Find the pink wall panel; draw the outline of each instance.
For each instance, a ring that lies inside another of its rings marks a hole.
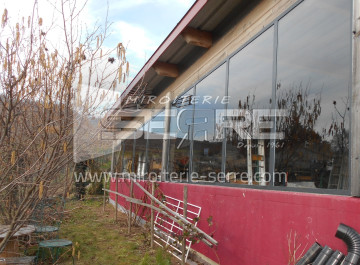
[[[322,195],[303,193],[262,190],[201,185],[188,185],[188,202],[202,207],[201,217],[199,227],[209,233],[214,233],[214,237],[219,243],[218,249],[211,249],[202,243],[193,245],[196,250],[223,265],[233,265],[237,264],[246,265],[276,265],[288,263],[289,251],[287,238],[290,234],[296,232],[298,236],[298,243],[308,248],[316,241],[323,245],[328,245],[334,249],[338,249],[346,254],[346,245],[334,236],[340,222],[347,224],[360,232],[360,199],[344,196]],[[183,184],[161,183],[160,188],[166,195],[182,199]],[[129,195],[128,187],[125,183],[119,183],[119,192]],[[139,188],[134,188],[135,197],[140,198],[142,194]],[[206,218],[213,216],[213,226],[209,227]],[[119,198],[118,202],[122,205],[128,206],[124,199]],[[111,189],[115,191],[115,183],[111,183]],[[115,195],[110,195],[111,199],[115,200]]]

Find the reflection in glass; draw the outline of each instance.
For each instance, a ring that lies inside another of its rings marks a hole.
[[[278,108],[288,110],[288,116],[277,120],[277,130],[285,133],[285,139],[278,142],[276,152],[275,171],[287,173],[287,186],[319,188],[329,188],[346,189],[348,185],[348,149],[350,97],[349,93],[351,64],[350,43],[351,24],[350,20],[351,0],[306,0],[279,21],[278,45],[278,72],[276,92],[277,96],[276,103]]]
[[[193,164],[192,173],[194,177],[193,180],[209,181],[209,180],[213,181],[218,179],[217,177],[221,171],[222,157],[222,141],[221,133],[217,125],[220,121],[219,113],[217,110],[225,109],[227,100],[225,97],[226,64],[223,64],[204,79],[196,85],[196,98],[194,98],[195,107],[193,133]]]
[[[115,146],[114,161],[115,161],[114,168],[114,172],[119,173],[123,172],[123,160],[124,152],[125,140],[122,140],[119,144]]]
[[[235,183],[257,185],[268,185],[270,180],[277,186],[348,189],[350,88],[351,64],[351,0],[306,0],[280,19],[278,25],[278,48],[274,46],[274,27],[269,28],[236,54],[229,59],[228,94],[226,98],[226,64],[220,66],[187,92],[172,103],[172,115],[170,125],[170,139],[167,168],[167,178],[173,181],[187,181],[189,173],[194,173],[198,180],[204,181],[215,180],[209,175],[222,173],[222,166],[225,166],[225,180]],[[143,175],[148,171],[159,175],[162,169],[162,154],[165,116],[163,111],[150,121],[148,136],[148,150],[145,137],[136,140],[135,154],[133,154],[134,139],[129,138],[124,143],[123,170]],[[275,118],[258,111],[275,108],[287,111],[287,116],[277,117],[275,128],[270,127]],[[283,134],[284,138],[274,142],[256,135],[276,131]],[[274,48],[277,52],[276,69],[273,69]],[[268,122],[268,127],[259,128],[259,122]],[[148,168],[146,168],[146,151],[148,155]],[[227,117],[224,119],[224,111],[227,107]]]
[[[169,177],[173,181],[187,181],[188,177],[190,162],[190,143],[191,125],[193,122],[193,110],[194,106],[192,102],[194,95],[194,89],[192,88],[183,95],[175,100],[172,105],[171,111],[173,115],[170,122],[170,141],[169,150],[168,167]]]
[[[148,166],[149,170],[148,173],[153,175],[160,175],[162,167],[161,163],[162,159],[163,138],[164,134],[164,128],[165,116],[164,118],[165,111],[162,111],[154,117],[151,120],[149,124],[148,141]]]
[[[138,138],[135,140],[136,144],[135,145],[134,166],[135,172],[138,176],[142,177],[147,173],[146,162],[146,143],[145,134],[146,128],[144,131],[145,126],[148,126],[146,125],[142,127],[136,132],[139,137],[135,137]]]
[[[135,171],[134,170],[133,151],[135,142],[134,137],[132,134],[129,138],[124,141],[123,146],[123,153],[122,168],[122,172],[126,172],[130,173]]]
[[[226,177],[228,181],[241,184],[266,185],[270,179],[266,177],[265,173],[269,171],[269,140],[256,137],[257,122],[256,118],[261,118],[261,120],[269,120],[269,117],[256,117],[258,110],[267,109],[271,109],[273,60],[273,42],[274,30],[273,27],[263,33],[252,42],[230,59],[229,72],[229,81],[228,94],[229,98],[228,111],[228,116],[233,116],[227,119],[232,121],[232,128],[228,128],[226,132]],[[263,129],[259,132],[270,132],[270,129]],[[240,130],[245,135],[239,135]]]

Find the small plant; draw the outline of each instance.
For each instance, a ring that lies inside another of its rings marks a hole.
[[[300,237],[295,230],[295,232],[294,233],[291,229],[290,232],[287,236],[288,246],[289,256],[288,265],[296,265],[296,264],[300,259],[303,255],[305,250],[306,249],[308,244],[305,245],[302,249],[300,253],[299,252],[303,244],[299,243]]]

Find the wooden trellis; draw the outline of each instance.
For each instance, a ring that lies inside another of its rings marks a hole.
[[[139,199],[133,198],[133,191],[131,190],[129,196],[120,193],[112,190],[104,189],[104,192],[109,192],[126,199],[126,201],[150,208],[152,213],[151,224],[151,246],[153,246],[153,242],[161,245],[161,242],[171,247],[175,252],[170,252],[176,257],[180,259],[184,265],[185,264],[191,245],[190,241],[183,238],[182,243],[175,239],[176,233],[181,236],[183,235],[183,231],[187,231],[189,234],[196,235],[200,240],[210,247],[217,246],[218,242],[212,237],[197,227],[197,223],[202,208],[196,205],[187,203],[187,186],[184,187],[184,201],[174,198],[165,195],[166,201],[161,201],[154,196],[154,183],[152,183],[152,192],[147,191],[137,180],[131,177],[128,178],[131,182],[132,186],[135,185],[141,189],[151,200],[151,204],[146,203]],[[154,219],[154,211],[158,212],[154,221]],[[129,231],[131,227],[131,222],[129,222]]]
[[[158,212],[155,219],[155,243],[161,246],[166,246],[172,249],[171,253],[177,258],[181,260],[182,253],[185,252],[184,262],[186,262],[192,244],[192,240],[185,239],[186,241],[179,242],[175,235],[179,235],[183,234],[183,226],[173,220],[170,219],[166,216]],[[198,222],[201,211],[201,207],[193,204],[188,203],[178,199],[165,195],[165,205],[173,209],[177,213],[184,217],[185,215],[184,206],[187,205],[186,214],[186,219],[193,223],[196,227]],[[186,244],[183,246],[184,242]]]

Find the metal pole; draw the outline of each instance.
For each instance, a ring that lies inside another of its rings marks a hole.
[[[154,246],[154,211],[155,210],[151,209],[151,248],[155,247]],[[151,193],[153,197],[155,193],[155,182],[151,181]],[[151,204],[153,207],[154,203],[154,202],[152,198],[151,199]]]
[[[360,128],[360,18],[360,0],[354,0],[353,3],[353,33],[354,33],[352,45],[353,62],[352,65],[352,76],[353,80],[352,89],[352,93],[351,126],[351,162],[350,177],[351,175],[350,183],[351,195],[359,197],[360,195],[360,168],[359,164],[360,150],[360,142],[359,138]]]
[[[171,94],[169,91],[165,96],[169,99],[166,105],[165,110],[165,115],[164,134],[163,140],[162,157],[162,165],[161,163],[162,168],[161,177],[161,181],[166,181],[168,158],[169,149],[170,137],[170,126],[171,116],[170,118],[171,112],[171,102],[170,98]]]
[[[183,193],[183,216],[186,220],[187,216],[187,207],[188,191],[188,187],[186,186],[184,186]],[[182,265],[186,264],[186,239],[184,235],[182,241]],[[184,223],[183,228],[183,235],[185,234],[186,225]]]
[[[253,178],[252,161],[252,152],[251,148],[252,144],[251,139],[247,139],[247,171],[249,177],[248,178],[248,185],[252,185],[253,183]]]
[[[131,232],[131,228],[132,216],[132,205],[133,205],[131,201],[130,204],[128,216],[128,234],[132,233]],[[134,187],[133,181],[130,181],[130,198],[133,198],[133,185]]]

